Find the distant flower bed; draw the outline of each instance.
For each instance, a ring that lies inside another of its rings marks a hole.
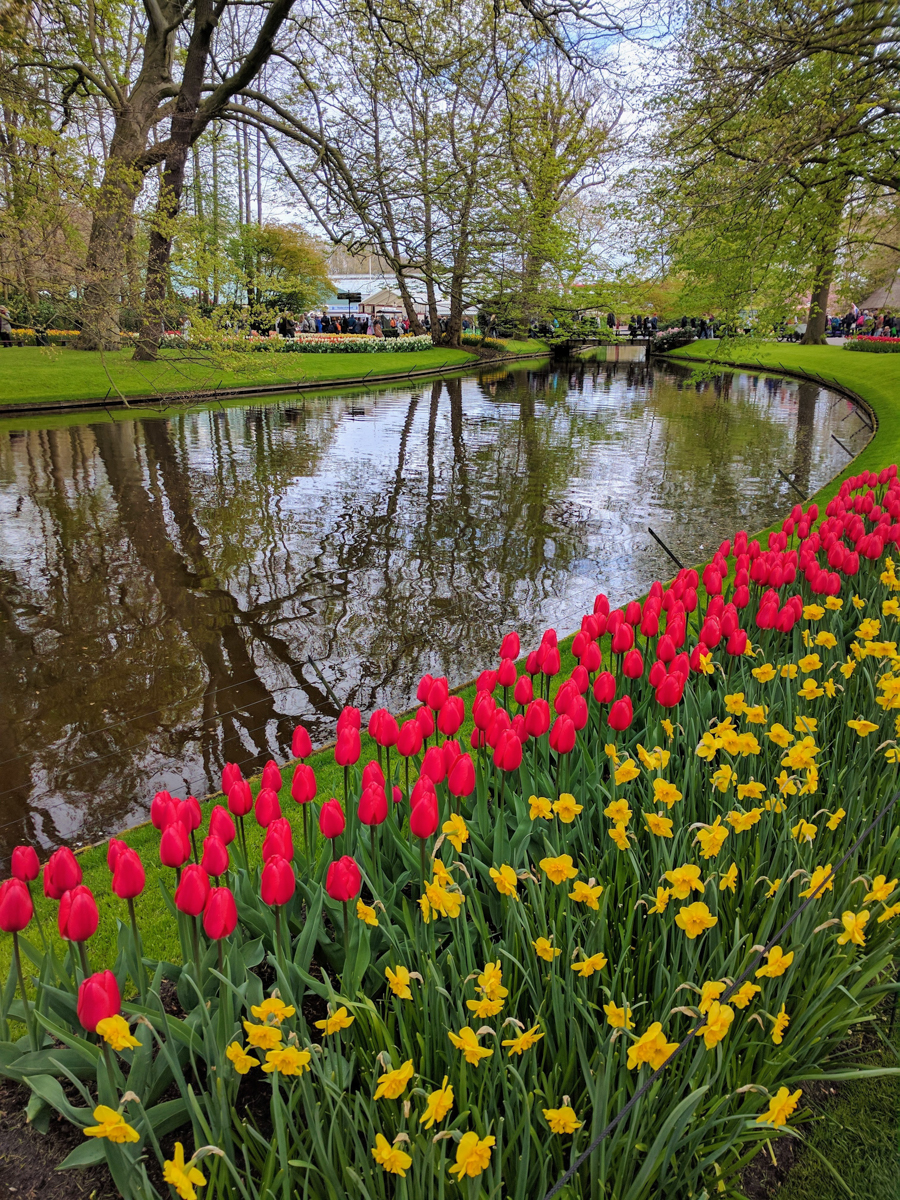
[[[844,350],[877,353],[887,353],[900,352],[900,338],[884,337],[878,337],[871,335],[860,335],[854,339],[844,341]]]
[[[299,334],[293,339],[286,339],[276,335],[253,335],[226,337],[220,347],[231,351],[265,353],[347,353],[368,354],[402,352],[419,352],[433,348],[430,336],[375,337],[366,335],[310,334]],[[161,341],[161,348],[176,348],[186,344],[213,347],[214,343],[209,339],[191,336],[187,343],[179,331],[167,331]]]

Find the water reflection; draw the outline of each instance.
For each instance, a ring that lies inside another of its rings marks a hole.
[[[491,661],[502,632],[517,626],[527,646],[550,623],[567,632],[601,589],[620,602],[671,570],[646,531],[649,524],[688,562],[740,526],[760,527],[796,500],[778,467],[807,495],[845,464],[833,431],[857,451],[869,436],[844,400],[814,385],[734,373],[696,387],[678,367],[572,362],[356,394],[124,419],[58,420],[42,428],[0,427],[0,650],[4,667],[0,706],[0,860],[18,840],[86,842],[140,818],[157,787],[205,794],[225,759],[250,765],[285,755],[295,720],[304,718],[318,741],[330,735],[339,702],[406,707],[425,669],[463,681]]]

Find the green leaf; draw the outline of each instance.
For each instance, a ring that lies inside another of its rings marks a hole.
[[[60,1171],[72,1168],[84,1168],[101,1164],[106,1160],[106,1149],[103,1138],[90,1138],[77,1147],[55,1168]]]

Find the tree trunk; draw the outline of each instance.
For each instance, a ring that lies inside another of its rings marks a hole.
[[[829,295],[833,278],[836,249],[832,242],[826,250],[824,247],[816,269],[816,274],[813,282],[806,330],[801,339],[801,345],[818,345],[825,344],[825,334]]]

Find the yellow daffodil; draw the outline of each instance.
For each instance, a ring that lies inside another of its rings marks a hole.
[[[598,972],[606,966],[608,961],[605,955],[601,951],[579,962],[571,964],[571,969],[577,973],[583,978],[589,978],[593,973]]]
[[[720,877],[719,884],[719,890],[722,891],[729,889],[734,893],[738,877],[738,869],[736,864],[732,863],[731,867]]]
[[[839,597],[830,596],[825,599],[825,607],[830,611],[840,611],[843,606],[843,600]]]
[[[707,1023],[697,1030],[697,1036],[703,1036],[706,1049],[713,1049],[726,1035],[734,1019],[733,1009],[726,1004],[715,1001],[711,1004],[707,1017]]]
[[[712,915],[707,905],[702,902],[695,902],[681,908],[675,918],[676,924],[684,931],[688,938],[692,940],[717,924],[719,918]]]
[[[376,1145],[371,1149],[371,1153],[377,1164],[381,1166],[387,1172],[397,1175],[401,1178],[405,1178],[406,1172],[412,1164],[412,1157],[396,1145],[391,1145],[383,1134],[379,1133],[376,1136]]]
[[[856,662],[849,658],[843,663],[842,663],[839,669],[841,674],[845,679],[849,679],[855,670],[856,668]]]
[[[278,996],[269,996],[259,1006],[251,1006],[251,1014],[259,1020],[269,1024],[281,1025],[284,1020],[294,1016],[295,1010],[293,1006],[287,1006]]]
[[[608,830],[608,834],[621,852],[627,850],[629,845],[627,828],[624,822],[618,822],[612,829]]]
[[[481,1060],[493,1056],[494,1050],[479,1046],[478,1037],[473,1029],[465,1025],[457,1034],[448,1030],[448,1037],[453,1045],[462,1052],[467,1063],[477,1066]]]
[[[649,832],[655,836],[665,838],[673,838],[673,821],[660,814],[650,812],[644,814],[645,825]]]
[[[755,973],[756,977],[776,978],[782,975],[792,964],[794,957],[793,951],[785,954],[779,945],[775,945],[768,951],[766,964],[757,969]]]
[[[627,801],[622,799],[610,802],[603,811],[604,815],[616,823],[628,823],[633,815]]]
[[[765,896],[770,899],[776,895],[782,882],[781,877],[772,882]]]
[[[837,639],[831,632],[823,630],[818,633],[815,639],[815,644],[826,649],[833,649],[837,643]]]
[[[163,1179],[174,1188],[181,1200],[196,1200],[196,1194],[195,1187],[204,1186],[206,1182],[206,1178],[194,1164],[193,1158],[187,1163],[185,1162],[183,1146],[182,1142],[176,1142],[172,1160],[165,1160],[163,1166]]]
[[[770,663],[765,663],[760,666],[753,668],[751,672],[752,676],[759,682],[764,684],[769,682],[775,678],[776,672],[774,665]]]
[[[805,675],[821,669],[823,664],[818,653],[810,653],[799,660],[798,665],[800,669]]]
[[[712,775],[711,780],[713,786],[724,793],[728,788],[736,777],[733,770],[730,765],[724,764],[717,769]]]
[[[463,846],[469,839],[469,833],[466,823],[459,814],[453,813],[442,826],[442,830],[457,852],[461,852]]]
[[[661,887],[657,887],[655,904],[649,910],[650,915],[663,913],[666,909],[671,894],[669,889]]]
[[[683,798],[682,792],[673,784],[669,781],[658,778],[653,780],[654,803],[659,804],[665,804],[670,811],[673,806]]]
[[[508,995],[508,989],[502,985],[502,970],[500,960],[486,963],[481,973],[477,976],[476,987],[481,993],[493,999],[505,999]]]
[[[868,618],[861,623],[856,632],[858,637],[865,641],[874,639],[879,635],[881,627],[880,621],[874,618]]]
[[[604,754],[617,766],[619,762],[619,757],[616,745],[613,743],[608,743],[604,745]]]
[[[663,1033],[661,1023],[657,1022],[651,1025],[644,1034],[634,1040],[628,1048],[627,1061],[627,1069],[633,1069],[647,1063],[654,1071],[663,1065],[677,1048],[678,1043],[667,1043]]]
[[[356,914],[358,919],[367,925],[377,927],[379,923],[374,907],[367,905],[359,898],[356,907]]]
[[[766,735],[771,741],[780,747],[784,748],[794,741],[794,735],[787,730],[782,724],[775,722],[767,732]]]
[[[433,859],[433,883],[440,887],[445,887],[452,886],[454,882],[453,876],[440,859]]]
[[[816,684],[812,678],[807,678],[797,693],[800,698],[809,701],[819,698],[824,694],[824,689]]]
[[[736,833],[744,832],[750,829],[761,819],[762,809],[755,808],[746,813],[743,813],[736,810],[732,810],[727,814],[725,819],[732,827]]]
[[[695,751],[697,756],[707,761],[711,761],[721,747],[721,739],[715,736],[710,732],[703,733],[703,735]]]
[[[856,945],[865,946],[865,936],[863,931],[870,915],[869,911],[864,909],[855,914],[849,910],[842,913],[841,920],[844,932],[837,937],[838,945],[845,945],[851,942]]]
[[[782,1043],[784,1034],[790,1022],[790,1018],[786,1012],[785,1005],[782,1004],[780,1011],[774,1019],[774,1026],[772,1032],[772,1038],[773,1044],[778,1045]]]
[[[687,863],[664,874],[665,878],[671,885],[671,893],[678,899],[686,899],[692,890],[703,892],[704,888],[700,880],[701,871],[699,866]]]
[[[775,1095],[770,1098],[769,1107],[766,1111],[756,1118],[756,1122],[768,1124],[778,1127],[783,1126],[788,1120],[795,1110],[802,1094],[802,1088],[790,1093],[787,1087],[781,1087]]]
[[[277,1072],[287,1076],[298,1076],[309,1070],[311,1055],[309,1051],[300,1049],[295,1046],[288,1046],[274,1049],[267,1052],[266,1061],[262,1068],[265,1073]]]
[[[843,819],[846,815],[846,811],[841,807],[832,815],[826,823],[828,830],[835,831]]]
[[[571,1135],[583,1126],[583,1122],[578,1121],[576,1114],[570,1106],[566,1105],[555,1109],[551,1108],[542,1109],[542,1113],[547,1121],[552,1133],[559,1135]]]
[[[551,801],[546,797],[539,797],[532,795],[530,798],[530,819],[533,821],[538,819],[551,820],[553,815]]]
[[[729,834],[728,830],[722,823],[721,818],[717,816],[715,821],[712,825],[698,831],[697,838],[700,844],[702,857],[708,859],[717,856]]]
[[[498,868],[490,868],[489,874],[499,893],[506,896],[517,897],[518,877],[511,866],[504,864]]]
[[[745,697],[743,692],[726,694],[724,698],[724,703],[727,711],[733,715],[739,716],[743,713],[745,706]]]
[[[399,1098],[414,1075],[412,1059],[405,1061],[400,1068],[388,1070],[378,1078],[374,1099],[386,1098],[392,1100]]]
[[[535,1045],[545,1035],[540,1030],[540,1025],[536,1024],[532,1028],[523,1031],[514,1038],[501,1041],[501,1045],[509,1048],[507,1057],[511,1057],[515,1054],[520,1056]]]
[[[726,988],[727,984],[721,981],[707,981],[702,985],[700,999],[698,1003],[698,1009],[701,1014],[706,1014],[714,1001],[718,1000]]]
[[[281,1045],[281,1031],[277,1026],[255,1025],[245,1020],[243,1024],[246,1032],[248,1041],[251,1046],[265,1050],[272,1050]]]
[[[546,857],[540,861],[539,866],[553,884],[559,885],[576,876],[579,872],[574,868],[572,858],[568,853],[555,857]]]
[[[713,673],[714,669],[713,656],[711,652],[705,654],[701,653],[699,656],[699,668],[701,673],[705,675],[709,675]]]
[[[545,937],[540,937],[532,942],[533,947],[540,958],[548,962],[552,962],[554,958],[558,956],[562,953],[561,949],[554,948],[549,940]]]
[[[900,903],[895,904],[887,907],[877,918],[877,923],[882,923],[896,916],[900,911]]]
[[[603,1009],[606,1015],[608,1024],[614,1028],[621,1028],[630,1029],[634,1027],[634,1023],[631,1017],[631,1011],[630,1007],[624,1006],[620,1007],[611,1001],[604,1005]]]
[[[614,776],[616,785],[621,785],[629,782],[639,777],[640,773],[640,769],[632,759],[625,759],[619,767],[615,771]]]
[[[833,879],[829,879],[833,865],[829,863],[824,866],[818,866],[813,870],[808,888],[800,892],[800,898],[806,898],[815,895],[820,898],[828,891],[833,890]]]
[[[791,664],[785,664],[780,667],[779,673],[781,677],[790,680],[796,679],[798,668],[797,664],[789,663]]]
[[[573,891],[568,894],[570,899],[578,903],[582,903],[593,910],[599,910],[599,898],[603,891],[603,886],[598,884],[595,885],[576,880]]]
[[[486,997],[475,999],[470,999],[466,1001],[466,1006],[480,1021],[497,1015],[502,1009],[505,1002],[501,999],[494,999]]]
[[[86,1136],[91,1137],[104,1138],[116,1144],[133,1143],[140,1141],[140,1136],[136,1130],[127,1123],[123,1114],[105,1105],[99,1105],[93,1111],[93,1117],[97,1125],[83,1128],[82,1132]]]
[[[813,621],[817,621],[823,617],[825,610],[817,604],[811,604],[804,606],[802,613],[804,620]]]
[[[247,1053],[238,1041],[233,1041],[228,1046],[226,1050],[226,1056],[233,1065],[237,1073],[241,1075],[245,1075],[254,1067],[259,1065],[257,1058]]]
[[[801,818],[791,829],[792,837],[802,842],[812,843],[817,835],[817,826]]]
[[[784,796],[796,795],[798,790],[795,782],[793,776],[789,776],[786,770],[783,770],[774,780],[780,795]],[[766,805],[767,811],[770,807],[770,801],[766,801]],[[781,808],[775,811],[781,811]]]
[[[674,736],[674,727],[673,722],[667,719],[662,719],[661,725],[669,740],[671,741]]]
[[[553,810],[559,818],[561,822],[568,824],[573,822],[576,816],[583,811],[583,806],[578,804],[573,795],[566,793],[562,793],[559,798],[553,805]]]
[[[760,986],[747,981],[740,988],[735,991],[729,999],[729,1003],[740,1009],[746,1008],[752,1000],[755,994],[759,993],[761,990]]]
[[[385,973],[389,986],[393,994],[400,999],[412,1000],[412,995],[410,984],[410,972],[405,966],[399,965],[393,969],[386,968]]]
[[[348,1014],[346,1007],[341,1006],[332,1014],[328,1015],[325,1019],[315,1022],[315,1027],[323,1031],[325,1036],[331,1036],[351,1026],[356,1018]]]
[[[888,881],[885,875],[879,874],[873,879],[871,888],[865,895],[864,900],[867,903],[878,902],[885,902],[896,888],[898,881],[897,877]]]
[[[847,725],[862,738],[867,736],[878,729],[878,725],[862,718],[858,719],[847,721]]]
[[[130,1033],[127,1021],[119,1014],[98,1021],[96,1032],[117,1052],[137,1047],[142,1044]]]
[[[424,1125],[424,1129],[431,1129],[436,1123],[440,1123],[448,1114],[454,1105],[454,1093],[453,1088],[448,1081],[448,1076],[445,1075],[440,1088],[430,1093],[426,1099],[426,1110],[419,1119],[419,1123]]]
[[[768,714],[768,707],[761,705],[755,705],[753,706],[746,706],[744,710],[744,719],[751,724],[765,724]]]
[[[491,1135],[479,1140],[476,1132],[469,1131],[464,1134],[457,1145],[456,1162],[450,1169],[450,1174],[456,1174],[460,1181],[465,1177],[474,1178],[478,1176],[489,1166],[491,1151],[496,1139]]]

